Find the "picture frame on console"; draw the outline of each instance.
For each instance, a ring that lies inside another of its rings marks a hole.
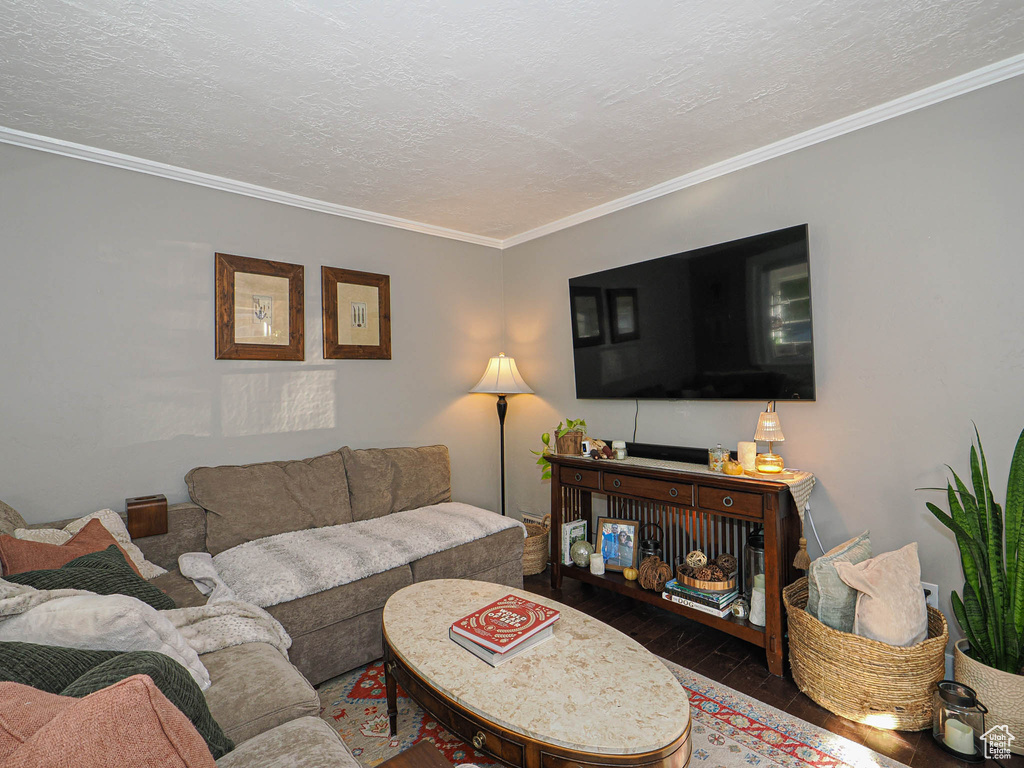
[[[639,527],[640,522],[603,517],[599,517],[597,523],[597,531],[595,547],[604,557],[606,570],[622,572],[625,568],[636,568],[638,559]]]
[[[304,267],[299,265],[220,253],[215,253],[215,359],[252,360],[304,360]]]
[[[325,359],[391,359],[390,277],[386,275],[322,266],[323,355]]]

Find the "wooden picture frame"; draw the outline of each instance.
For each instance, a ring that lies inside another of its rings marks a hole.
[[[605,558],[605,566],[606,570],[622,572],[626,567],[637,568],[639,545],[639,522],[635,521],[604,517],[598,517],[596,532],[595,551],[600,551]]]
[[[607,290],[610,332],[612,343],[618,343],[638,339],[640,335],[638,311],[638,292],[636,288],[625,288]]]
[[[386,275],[322,266],[323,355],[325,359],[391,359],[390,277]]]
[[[220,253],[215,253],[215,333],[216,359],[247,360],[304,360],[304,266]]]
[[[572,319],[573,347],[581,347],[599,345],[604,342],[604,328],[603,305],[600,288],[574,288],[570,287],[570,300]]]

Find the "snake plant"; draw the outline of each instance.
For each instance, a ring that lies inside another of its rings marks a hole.
[[[1024,432],[1019,436],[1011,461],[1004,510],[994,500],[980,435],[975,427],[976,444],[971,444],[970,459],[972,488],[968,488],[951,467],[954,483],[947,482],[946,490],[949,514],[932,503],[927,503],[928,510],[954,533],[959,550],[965,582],[962,596],[952,591],[952,605],[957,621],[970,643],[970,655],[982,663],[1005,672],[1020,673],[1024,665],[1024,565],[1021,560],[1024,550]]]

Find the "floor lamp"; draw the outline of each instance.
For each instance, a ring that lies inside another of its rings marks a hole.
[[[498,394],[497,408],[500,430],[501,503],[501,515],[506,515],[505,482],[505,454],[504,425],[507,408],[506,395],[533,393],[532,389],[526,384],[519,373],[514,358],[506,357],[503,353],[490,358],[486,369],[480,380],[469,392],[474,393]]]

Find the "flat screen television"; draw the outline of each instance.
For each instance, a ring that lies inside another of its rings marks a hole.
[[[578,398],[760,400],[815,400],[815,386],[807,224],[784,229],[569,279],[576,391]]]

